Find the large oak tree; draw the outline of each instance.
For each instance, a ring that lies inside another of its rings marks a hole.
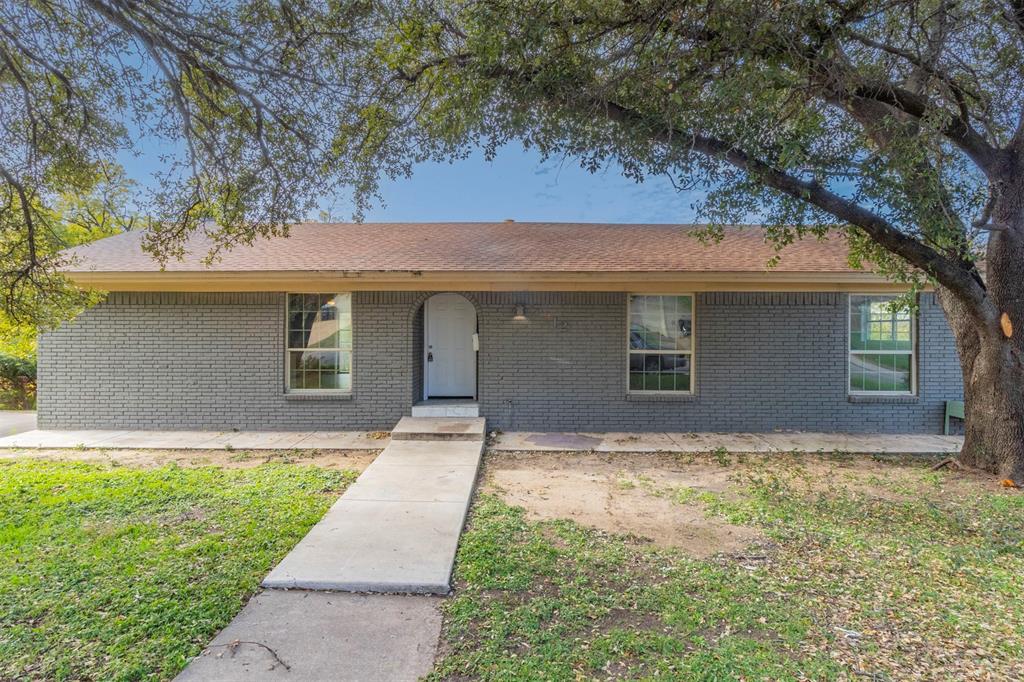
[[[961,461],[1024,483],[1024,369],[1021,358],[1024,323],[1024,147],[1024,4],[1013,0],[472,0],[323,2],[248,0],[222,3],[176,0],[31,0],[0,15],[0,189],[8,197],[0,215],[2,238],[22,245],[4,284],[48,269],[31,258],[32,208],[116,150],[133,147],[132,131],[183,141],[180,151],[147,209],[156,219],[149,244],[156,257],[174,257],[184,236],[213,217],[218,246],[284,231],[326,192],[351,187],[360,207],[373,196],[380,173],[406,174],[417,160],[458,158],[479,144],[493,151],[508,141],[521,141],[547,154],[573,156],[591,170],[614,165],[633,178],[667,173],[678,185],[711,187],[702,213],[714,225],[762,215],[778,245],[837,226],[846,231],[856,260],[914,287],[934,286],[952,329],[963,366],[968,421]]]
[[[682,186],[703,185],[713,189],[702,209],[713,225],[739,221],[753,213],[766,216],[770,238],[780,245],[839,224],[853,245],[853,259],[913,287],[934,286],[952,330],[962,364],[967,418],[961,462],[1024,483],[1024,108],[1024,3],[1011,1],[889,0],[479,0],[462,2],[397,3],[380,16],[375,53],[359,69],[373,84],[353,159],[381,161],[454,157],[476,142],[493,148],[517,139],[548,153],[573,156],[593,170],[617,163],[632,177],[666,173]]]

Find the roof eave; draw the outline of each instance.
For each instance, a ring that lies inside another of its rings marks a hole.
[[[74,271],[65,273],[82,288],[109,291],[205,291],[209,292],[266,291],[308,292],[374,290],[408,291],[423,290],[544,291],[606,291],[655,292],[728,290],[801,291],[899,291],[907,288],[868,271],[828,272],[789,272],[771,270],[760,272],[705,271],[700,272],[520,271],[231,271],[142,271],[138,272]]]

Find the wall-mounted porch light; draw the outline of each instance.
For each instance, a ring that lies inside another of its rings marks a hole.
[[[521,304],[517,304],[514,309],[514,313],[512,319],[514,321],[527,321],[527,319],[524,306]]]

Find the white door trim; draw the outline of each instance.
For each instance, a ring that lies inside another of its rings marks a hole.
[[[438,293],[424,301],[423,330],[423,400],[432,398],[430,375],[432,363],[428,359],[434,344],[431,339],[431,308],[435,307],[434,314],[437,315],[436,304],[446,299],[451,303],[464,307],[463,311],[472,315],[472,321],[464,331],[468,333],[468,338],[461,340],[465,345],[462,352],[468,354],[470,358],[463,356],[462,361],[467,363],[462,367],[469,375],[463,378],[464,394],[461,387],[456,391],[460,395],[435,395],[434,398],[459,397],[477,399],[477,357],[476,338],[477,316],[476,306],[464,296],[454,293]],[[453,321],[451,327],[455,327],[457,321]],[[436,306],[431,306],[432,300]]]

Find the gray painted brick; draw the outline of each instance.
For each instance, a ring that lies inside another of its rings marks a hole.
[[[686,398],[626,395],[626,295],[621,293],[533,292],[463,292],[477,306],[480,343],[478,378],[481,413],[494,428],[524,430],[581,430],[762,431],[788,429],[860,432],[939,432],[945,400],[961,398],[961,373],[949,330],[933,295],[922,295],[919,321],[918,396],[911,400],[850,403],[846,390],[847,295],[838,293],[771,293],[709,292],[696,296],[696,394]],[[284,293],[149,293],[119,293],[39,340],[39,423],[41,428],[215,429],[390,429],[422,393],[422,292],[357,292],[353,298],[353,396],[343,399],[297,399],[284,393]],[[512,309],[518,302],[526,305],[529,323],[512,322]]]

